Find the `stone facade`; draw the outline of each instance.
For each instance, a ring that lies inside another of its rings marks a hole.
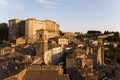
[[[5,47],[5,48],[0,49],[0,56],[6,55],[12,53],[14,53],[15,49],[14,51],[14,48],[9,47]]]
[[[98,60],[95,58],[98,56],[93,53],[92,54],[90,48],[87,48],[86,51],[83,50],[79,48],[76,49],[72,51],[74,52],[70,53],[68,53],[72,55],[68,55],[66,58],[66,73],[69,74],[72,79],[70,80],[98,80],[98,75],[94,64],[98,63],[94,61]]]
[[[55,38],[51,38],[48,40],[56,43],[56,44],[63,45],[68,45],[68,39],[63,37],[53,37]]]
[[[48,32],[48,38],[54,37],[59,35],[59,24],[56,23],[56,22],[49,20],[37,20],[34,18],[29,18],[31,19],[23,20],[15,19],[9,20],[9,39],[15,39],[19,37],[25,36],[26,43],[27,42],[35,42],[37,38],[36,35],[36,31],[41,29],[49,31]]]
[[[91,69],[93,69],[93,59],[91,59],[83,58],[82,61],[82,68],[85,68],[86,66]]]
[[[13,76],[9,77],[3,80],[70,80],[69,77],[69,75],[68,74],[64,74],[63,71],[63,70],[62,66],[47,66],[43,65],[45,66],[36,65],[32,65],[27,67],[19,73]]]
[[[37,33],[37,44],[36,51],[36,55],[42,58],[42,60],[44,60],[43,57],[44,59],[44,54],[47,50],[48,52],[48,31],[41,29],[42,30],[38,30]]]
[[[42,30],[37,30],[37,41],[36,52],[36,56],[40,57],[43,61],[44,63],[49,65],[50,64],[57,64],[60,59],[63,55],[63,51],[64,51],[62,47],[58,46],[52,46],[49,50],[48,46],[52,45],[48,43],[48,31],[46,30],[40,29]]]
[[[22,37],[18,38],[16,40],[16,45],[24,44],[25,43],[25,39]]]
[[[40,21],[33,18],[31,19],[27,19],[25,23],[25,27],[26,25],[25,30],[25,37],[27,42],[30,42],[31,39],[33,42],[36,41],[36,30],[40,30],[41,29],[49,31],[48,32],[48,38],[54,37],[59,35],[59,25],[57,23],[50,20],[44,20]]]
[[[104,47],[103,46],[104,44],[102,39],[97,40],[99,41],[99,46],[97,58],[97,61],[101,67],[104,63]]]
[[[64,38],[59,38],[58,40],[58,44],[63,45],[68,45],[68,39]]]
[[[53,48],[45,52],[44,57],[45,64],[57,64],[59,61],[62,56],[63,58],[63,48],[61,47],[55,47],[57,48]]]
[[[25,36],[25,21],[17,19],[11,19],[13,20],[9,20],[9,39],[15,39],[19,37]]]

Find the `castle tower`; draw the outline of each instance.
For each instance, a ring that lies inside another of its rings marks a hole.
[[[27,19],[25,22],[25,38],[26,42],[31,43],[35,41],[36,41],[36,23],[37,23],[35,18],[29,18],[31,19]]]
[[[97,62],[98,62],[100,66],[102,66],[104,62],[104,49],[103,40],[101,39],[99,39],[99,47],[97,57]]]
[[[59,34],[59,26],[56,22],[49,20],[37,20],[34,18],[30,18],[26,20],[25,23],[25,36],[26,42],[31,43],[37,42],[35,41],[37,40],[36,33],[37,35],[36,30],[37,30],[44,29],[42,30],[47,30],[49,34],[48,33],[48,38],[52,38],[52,37],[60,35]]]
[[[22,21],[18,19],[12,19],[8,21],[9,23],[9,39],[18,37],[19,35],[18,36],[19,31],[18,33],[18,26],[19,28],[18,23],[20,23]]]
[[[37,43],[36,52],[36,56],[39,56],[43,61],[44,59],[44,54],[48,49],[48,31],[41,29],[39,30],[37,30]]]

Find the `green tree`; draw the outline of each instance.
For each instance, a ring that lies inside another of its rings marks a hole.
[[[116,37],[119,37],[119,32],[114,32],[114,36]]]

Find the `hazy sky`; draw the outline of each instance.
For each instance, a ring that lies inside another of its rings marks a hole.
[[[10,19],[17,18],[21,19],[25,19],[29,18],[34,17],[39,20],[48,19],[55,21],[60,24],[61,30],[66,31],[80,31],[85,32],[88,30],[99,30],[103,31],[105,30],[116,31],[120,31],[120,0],[0,0],[0,23],[5,22],[6,22]]]

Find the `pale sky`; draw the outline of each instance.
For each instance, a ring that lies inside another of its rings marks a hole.
[[[0,23],[5,22],[6,22],[10,19],[12,19],[16,18],[25,20],[25,19],[33,17],[39,20],[49,19],[57,22],[60,26],[62,31],[85,32],[87,32],[87,30],[99,30],[103,32],[103,31],[107,30],[114,31],[119,31],[120,33],[120,0],[0,0]]]

